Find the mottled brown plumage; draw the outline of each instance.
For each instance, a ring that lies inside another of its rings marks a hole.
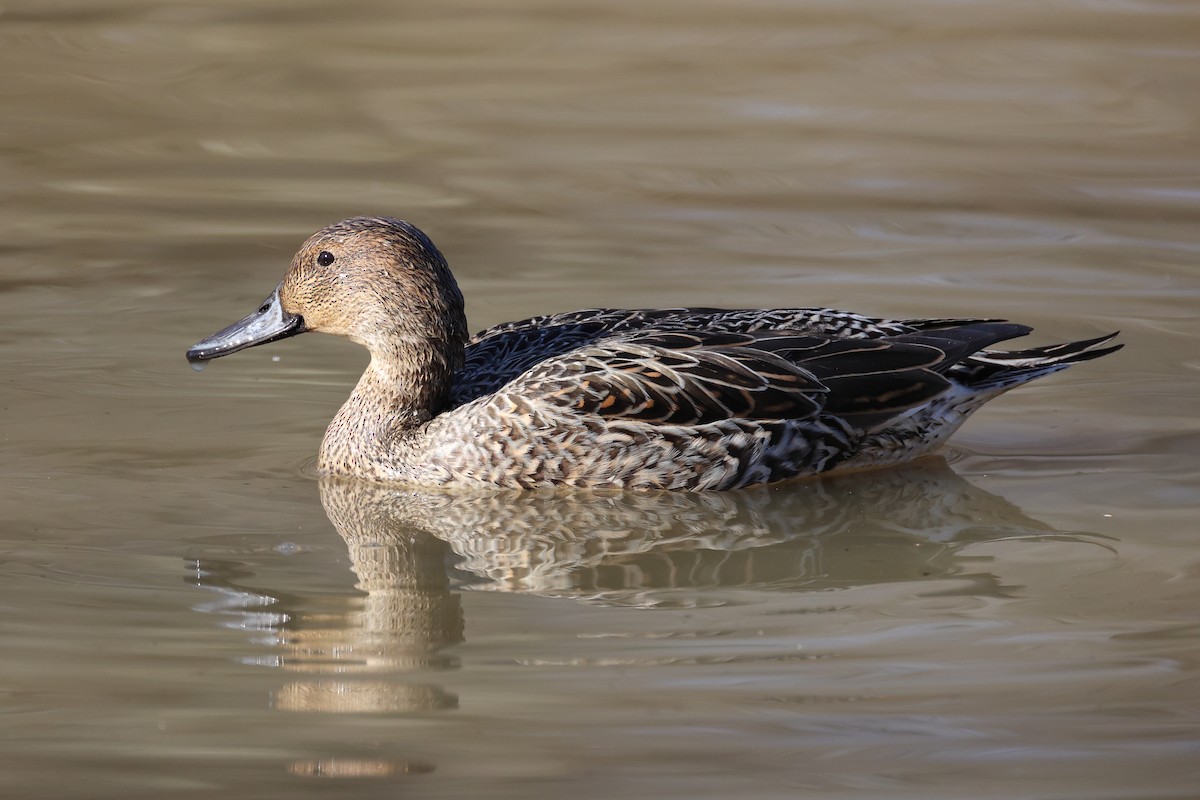
[[[983,319],[882,320],[828,309],[721,310],[717,309],[584,310],[499,325],[467,339],[462,296],[441,253],[423,233],[408,223],[390,218],[355,218],[327,227],[305,242],[278,288],[255,313],[189,349],[189,360],[202,361],[311,329],[342,336],[368,347],[372,362],[326,432],[318,458],[321,472],[420,485],[528,488],[551,485],[661,489],[726,489],[841,469],[879,466],[909,460],[933,451],[981,404],[1016,385],[1119,348],[1108,344],[1113,336],[1022,351],[994,352],[983,348],[1029,332],[1028,326]]]

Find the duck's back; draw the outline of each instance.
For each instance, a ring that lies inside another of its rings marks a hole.
[[[476,333],[467,344],[465,366],[455,374],[451,396],[451,408],[492,393],[541,362],[614,336],[656,330],[671,332],[745,333],[764,331],[782,331],[838,338],[879,338],[985,321],[978,319],[937,319],[889,320],[825,308],[744,309],[736,310],[694,307],[658,309],[590,309],[540,316],[501,324]]]

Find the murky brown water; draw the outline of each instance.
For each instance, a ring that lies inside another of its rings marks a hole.
[[[1194,798],[1200,785],[1200,355],[1200,7],[1188,2],[746,2],[158,3],[154,2],[6,2],[1,11],[0,410],[0,796],[18,798],[365,797]],[[1041,343],[1122,328],[1126,350],[1005,397],[966,426],[944,464],[717,497],[426,497],[312,479],[318,437],[366,359],[351,344],[309,336],[236,355],[197,377],[184,364],[183,348],[248,311],[276,282],[296,245],[315,227],[355,213],[397,213],[426,228],[453,262],[475,327],[546,311],[605,304],[833,305],[886,315],[1007,315],[1038,326]]]

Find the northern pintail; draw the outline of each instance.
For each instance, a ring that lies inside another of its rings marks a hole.
[[[980,406],[1011,388],[1121,348],[1108,336],[1011,352],[984,349],[1032,330],[1028,326],[990,319],[882,319],[824,308],[725,310],[711,308],[593,309],[541,316],[499,325],[469,337],[462,295],[443,255],[419,228],[393,217],[356,217],[324,228],[305,241],[279,285],[251,315],[192,346],[186,354],[194,364],[310,330],[347,337],[370,350],[371,363],[325,433],[317,464],[321,473],[424,486],[532,488],[551,486],[702,490],[729,489],[840,470],[886,466],[912,460],[934,451]]]

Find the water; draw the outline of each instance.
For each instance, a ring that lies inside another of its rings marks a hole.
[[[0,293],[0,438],[0,796],[17,798],[366,797],[1193,798],[1200,783],[1200,563],[1195,544],[1200,489],[1197,97],[1200,15],[1189,3],[624,3],[402,3],[8,3],[3,7]],[[1012,393],[981,412],[955,439],[944,463],[721,496],[424,496],[315,479],[312,464],[321,432],[366,361],[355,346],[311,335],[239,353],[196,376],[182,357],[188,345],[248,313],[277,282],[295,248],[314,228],[356,213],[400,214],[426,229],[453,263],[475,328],[536,313],[599,305],[827,305],[892,316],[1004,315],[1037,326],[1037,344],[1122,330],[1127,349]]]

